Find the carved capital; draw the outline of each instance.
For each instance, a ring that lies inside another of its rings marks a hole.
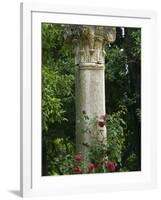
[[[66,25],[65,27],[64,38],[69,41],[73,43],[75,48],[75,62],[78,66],[79,65],[86,63],[104,64],[105,60],[105,45],[114,42],[116,37],[116,28],[112,27],[98,26],[76,25]]]

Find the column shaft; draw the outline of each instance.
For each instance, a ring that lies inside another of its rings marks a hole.
[[[85,156],[88,150],[88,145],[89,147],[92,143],[92,139],[96,136],[97,124],[96,117],[99,117],[105,114],[105,85],[104,68],[104,64],[89,64],[89,63],[86,65],[82,65],[78,67],[76,74],[76,140],[77,152],[81,152]],[[103,137],[106,137],[106,130],[104,126],[101,131],[101,135],[97,135],[98,139],[103,139]],[[89,118],[90,119],[85,121],[83,117],[84,115],[84,111]],[[93,123],[92,120],[96,120]],[[91,133],[88,132],[91,131]]]

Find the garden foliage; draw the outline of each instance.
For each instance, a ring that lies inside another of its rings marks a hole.
[[[141,170],[141,130],[140,126],[141,122],[141,97],[140,93],[141,77],[141,30],[136,28],[125,28],[125,35],[122,35],[122,28],[117,28],[117,39],[112,45],[106,47],[106,68],[105,75],[106,97],[106,102],[107,116],[102,125],[106,126],[108,135],[103,142],[95,141],[95,146],[91,146],[89,153],[90,161],[84,162],[80,154],[76,154],[75,141],[75,69],[73,48],[71,44],[67,44],[64,40],[64,26],[57,24],[42,24],[42,142],[42,175],[56,175],[103,172],[126,171],[136,171]],[[97,116],[95,122],[99,126],[99,116]]]

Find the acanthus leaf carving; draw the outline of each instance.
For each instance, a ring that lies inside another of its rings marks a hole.
[[[116,28],[112,27],[99,26],[79,25],[66,25],[65,27],[64,38],[69,41],[72,42],[75,48],[75,63],[78,65],[84,63],[89,63],[104,64],[105,60],[105,45],[114,42],[116,37]]]

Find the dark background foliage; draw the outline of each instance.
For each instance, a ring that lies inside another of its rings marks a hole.
[[[69,169],[72,168],[70,160],[71,161],[75,154],[75,71],[73,45],[64,42],[64,26],[57,24],[42,24],[42,156],[42,175],[55,175],[70,174]],[[106,100],[106,109],[108,114],[114,114],[120,111],[123,107],[128,111],[124,114],[123,119],[127,125],[123,127],[122,147],[120,171],[136,171],[141,170],[141,29],[137,28],[117,28],[117,34],[116,41],[111,45],[106,47],[106,65],[105,78]]]

